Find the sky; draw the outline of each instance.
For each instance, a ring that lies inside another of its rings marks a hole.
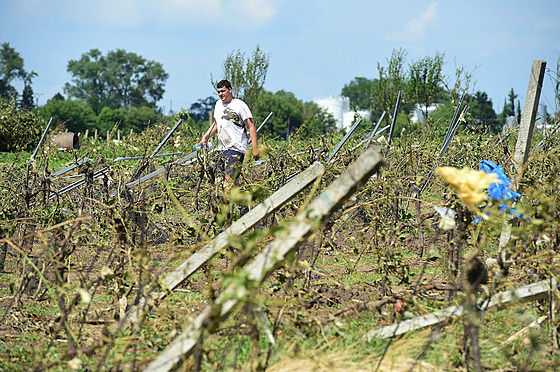
[[[473,74],[474,90],[488,93],[497,112],[501,112],[506,97],[513,87],[523,108],[532,62],[537,59],[548,61],[541,99],[551,113],[554,109],[553,80],[556,76],[560,50],[560,0],[497,0],[447,1],[402,0],[398,1],[358,0],[102,0],[2,0],[0,4],[0,43],[9,42],[25,61],[25,70],[38,73],[32,85],[40,106],[59,92],[63,93],[64,84],[73,78],[66,70],[69,60],[77,60],[91,49],[99,49],[105,55],[112,50],[123,49],[162,64],[169,77],[166,83],[164,98],[157,103],[166,113],[188,107],[199,99],[216,95],[210,79],[222,78],[222,64],[229,53],[240,51],[249,57],[258,45],[271,58],[264,88],[269,91],[287,90],[303,101],[340,95],[342,88],[356,77],[378,78],[378,63],[385,67],[393,51],[402,48],[407,52],[407,64],[427,56],[433,57],[439,52],[445,55],[444,75],[452,83],[457,66]]]

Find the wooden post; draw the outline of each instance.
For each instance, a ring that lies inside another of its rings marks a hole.
[[[107,143],[109,143],[111,139],[110,136],[110,131],[107,131]]]
[[[260,284],[278,267],[282,267],[288,255],[302,243],[314,230],[318,226],[350,197],[356,189],[366,182],[372,174],[378,170],[382,163],[380,154],[372,150],[368,150],[361,155],[345,172],[334,181],[305,208],[288,227],[284,236],[276,239],[266,246],[245,269],[248,274],[248,278]],[[202,312],[191,324],[187,326],[183,333],[170,343],[166,349],[149,365],[145,371],[169,371],[185,357],[190,355],[198,344],[204,328],[212,324],[218,325],[246,301],[247,291],[243,284],[235,281],[223,290],[214,303],[205,308]]]
[[[120,128],[117,132],[117,140],[120,141],[121,139],[121,132]]]
[[[89,129],[86,129],[84,136],[84,140],[87,140],[88,138],[89,133]]]
[[[98,137],[98,129],[96,128],[94,132],[94,140],[97,141]]]

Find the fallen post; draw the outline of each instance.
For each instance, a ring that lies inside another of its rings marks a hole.
[[[241,235],[253,227],[262,220],[276,211],[284,205],[296,195],[307,187],[323,174],[324,168],[320,163],[315,162],[298,177],[291,182],[283,186],[269,197],[240,218],[228,228],[218,235],[210,242],[203,246],[172,272],[167,275],[160,283],[164,290],[172,291],[184,281],[204,265],[210,261],[214,256],[227,246],[232,237]],[[131,308],[124,320],[122,324],[127,325],[135,322],[142,313],[139,309],[146,305],[146,299],[142,298],[138,306]],[[148,295],[148,299],[156,298],[161,299],[165,296],[165,292],[153,292]]]
[[[278,238],[271,242],[245,269],[249,279],[254,281],[260,285],[274,270],[283,266],[288,254],[297,248],[313,231],[327,217],[345,202],[357,188],[367,181],[372,174],[378,171],[382,163],[380,154],[372,150],[368,150],[363,154],[341,175],[313,200],[305,210],[289,225],[283,238]],[[205,327],[211,330],[247,301],[248,294],[246,288],[234,282],[222,291],[221,295],[217,297],[213,305],[207,306],[194,321],[149,365],[145,371],[168,371],[172,369],[184,358],[190,355],[198,343]]]
[[[359,118],[354,124],[351,128],[346,134],[326,160],[326,164],[331,164],[334,160],[335,155],[337,154],[340,149],[345,143],[349,137],[353,134],[354,131],[363,119],[364,118]]]
[[[260,130],[270,118],[275,113],[271,111],[267,117],[265,119],[259,126],[257,129],[257,134]]]
[[[464,306],[458,305],[446,308],[441,311],[424,315],[411,319],[405,320],[397,324],[386,326],[369,332],[364,336],[369,342],[374,338],[380,338],[382,339],[395,337],[406,333],[412,331],[438,324],[452,317],[462,316],[464,313]],[[507,291],[498,293],[491,297],[490,302],[481,304],[485,310],[490,308],[518,302],[529,302],[545,298],[551,290],[558,290],[558,282],[554,279],[549,279],[533,283],[517,288],[512,291]]]
[[[32,155],[29,162],[30,163],[34,160],[40,147],[44,141],[44,140],[49,129],[53,120],[53,117],[51,117],[41,137],[39,142]]]
[[[387,157],[389,153],[391,145],[397,118],[399,112],[402,95],[402,90],[398,91],[398,95],[395,107],[391,125],[390,130],[388,141],[387,150],[385,154],[385,157]]]
[[[53,177],[57,177],[68,172],[68,171],[72,170],[81,165],[85,163],[91,159],[88,157],[87,157],[66,167],[58,171],[53,174]]]

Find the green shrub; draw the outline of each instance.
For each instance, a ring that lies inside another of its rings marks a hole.
[[[5,152],[10,152],[32,150],[37,144],[40,139],[43,129],[46,125],[43,119],[37,116],[31,112],[26,110],[18,110],[13,102],[5,100],[0,100],[0,151]]]

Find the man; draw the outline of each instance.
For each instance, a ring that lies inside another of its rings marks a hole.
[[[249,134],[251,139],[252,153],[254,159],[257,160],[260,158],[257,141],[257,133],[252,114],[246,103],[239,99],[233,97],[231,83],[227,80],[221,80],[217,85],[217,91],[220,99],[216,103],[214,113],[214,120],[207,132],[204,134],[200,142],[203,148],[208,140],[208,139],[217,133],[218,141],[218,169],[225,174],[225,180],[231,184],[232,178],[243,162],[245,153],[249,151],[249,144],[245,128],[249,129]]]

